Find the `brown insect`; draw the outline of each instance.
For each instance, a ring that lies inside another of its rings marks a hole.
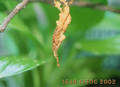
[[[55,7],[59,9],[60,11],[59,18],[60,19],[56,21],[56,23],[57,25],[53,35],[53,45],[52,49],[54,53],[55,58],[56,58],[58,68],[60,66],[59,62],[59,58],[58,57],[57,51],[62,41],[65,39],[65,35],[64,34],[67,29],[67,28],[71,21],[71,14],[70,16],[69,9],[71,8],[69,8],[73,1],[74,0],[71,0],[71,1],[69,4],[66,0],[62,0],[58,1],[54,0]],[[63,9],[61,6],[62,2],[63,4]]]

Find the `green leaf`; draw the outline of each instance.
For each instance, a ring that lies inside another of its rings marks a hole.
[[[120,52],[120,44],[119,46],[120,42],[120,37],[118,36],[119,37],[109,39],[107,40],[93,40],[89,41],[85,40],[81,41],[81,49],[95,53],[100,54],[119,54]]]
[[[47,61],[34,60],[25,56],[9,56],[7,57],[1,57],[0,60],[0,78],[1,78],[14,75],[27,71],[37,67],[38,66],[46,62]]]
[[[95,9],[83,8],[77,7],[73,6],[75,7],[71,7],[71,11],[70,12],[72,17],[71,22],[68,28],[71,28],[67,30],[70,32],[76,31],[75,32],[80,30],[81,29],[87,29],[95,25],[100,22],[101,22],[101,21],[104,17],[104,11],[94,10]],[[88,14],[89,12],[89,16]]]
[[[83,1],[87,1],[91,2],[100,3],[107,4],[107,0],[81,0]]]
[[[79,45],[79,47],[81,50],[91,52],[95,54],[119,54],[120,52],[120,38],[119,31],[120,33],[119,27],[119,23],[120,15],[109,12],[108,11],[105,15],[104,19],[97,25],[91,28],[86,32],[83,34],[85,35],[80,38],[82,38],[81,41],[79,36],[79,39],[78,37],[80,43],[78,43]]]

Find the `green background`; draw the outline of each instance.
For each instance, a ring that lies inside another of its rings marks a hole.
[[[107,79],[116,80],[116,85],[109,85],[109,87],[114,87],[118,87],[119,83],[120,69],[120,62],[119,64],[120,58],[120,15],[118,14],[107,11],[96,10],[89,8],[84,8],[76,6],[70,6],[70,13],[72,17],[72,20],[65,34],[66,38],[62,43],[58,51],[58,53],[60,60],[60,69],[56,65],[56,61],[52,51],[52,35],[54,31],[56,26],[56,22],[59,18],[58,13],[59,15],[59,10],[53,6],[46,4],[37,2],[39,3],[30,3],[14,17],[8,26],[4,33],[0,33],[0,63],[0,87],[79,87],[83,86],[86,87],[90,87],[90,85],[83,84],[79,84],[79,80],[92,80],[97,79],[98,81],[101,79]],[[12,1],[10,0],[4,1],[0,0],[0,23],[2,23],[4,19],[12,10],[19,2],[16,0]],[[74,80],[74,79],[78,81],[78,84],[62,84],[63,80],[68,81]],[[95,3],[102,3],[108,5],[106,0],[85,0]],[[102,85],[102,87],[108,87],[107,85]],[[94,84],[93,87],[97,87]]]

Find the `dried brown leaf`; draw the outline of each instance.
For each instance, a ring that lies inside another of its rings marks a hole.
[[[57,25],[53,35],[53,45],[52,50],[53,48],[54,55],[57,61],[57,66],[59,67],[60,66],[59,61],[59,60],[58,56],[57,51],[61,43],[65,38],[65,35],[64,34],[67,28],[71,21],[71,16],[69,12],[70,7],[69,9],[70,4],[72,4],[73,0],[69,3],[65,0],[62,0],[58,1],[54,0],[55,7],[59,9],[60,11],[59,18],[60,19],[56,21],[56,23]],[[63,4],[63,9],[61,6],[62,2]]]

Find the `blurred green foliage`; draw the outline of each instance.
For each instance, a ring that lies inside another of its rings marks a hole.
[[[56,20],[58,20],[58,16],[59,12],[57,8],[54,7],[47,4],[39,3],[30,3],[27,7],[19,12],[12,20],[4,33],[4,37],[3,37],[6,50],[9,53],[3,57],[1,55],[0,62],[0,77],[5,77],[0,79],[0,87],[73,87],[71,86],[79,87],[87,85],[85,84],[62,84],[62,80],[69,80],[74,79],[79,80],[98,79],[107,79],[111,78],[115,76],[120,76],[120,64],[116,61],[120,61],[119,57],[120,51],[120,41],[119,37],[120,27],[120,15],[114,13],[101,11],[99,10],[95,10],[87,8],[83,8],[72,6],[70,12],[72,17],[72,21],[69,26],[67,31],[65,34],[66,38],[61,45],[58,52],[61,67],[59,69],[56,65],[56,61],[53,55],[52,50],[52,35],[56,26]],[[4,19],[7,15],[16,5],[18,1],[11,2],[11,0],[5,1],[0,1],[0,23],[2,23]],[[107,0],[90,0],[100,2],[107,4]],[[37,69],[36,66],[40,66]],[[24,71],[28,72],[20,73]],[[11,76],[12,77],[7,77],[7,76]],[[25,57],[25,59],[22,58]],[[12,76],[11,75],[16,75]]]
[[[81,0],[83,1],[87,1],[97,3],[107,4],[109,2],[106,0]]]

